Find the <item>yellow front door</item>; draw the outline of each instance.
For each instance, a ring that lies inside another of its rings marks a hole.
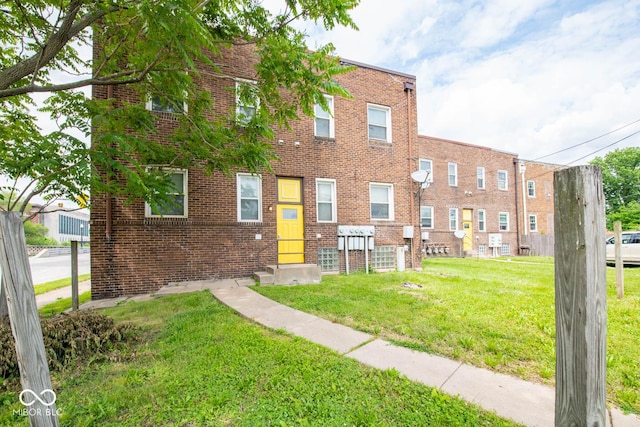
[[[473,209],[463,209],[463,219],[462,223],[463,227],[463,230],[466,234],[463,240],[463,251],[469,251],[473,250]]]
[[[304,227],[301,180],[293,178],[278,178],[278,203],[276,207],[277,213],[278,262],[280,264],[285,264],[304,263]]]

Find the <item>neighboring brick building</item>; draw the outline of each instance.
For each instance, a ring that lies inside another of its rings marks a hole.
[[[553,256],[554,232],[554,196],[553,173],[564,166],[525,160],[520,160],[518,170],[518,209],[520,213],[518,220],[521,233],[521,244],[529,248],[532,254],[539,255]]]
[[[518,210],[516,206],[516,181],[517,155],[465,143],[426,136],[419,136],[417,150],[419,157],[420,168],[430,172],[432,181],[428,187],[422,191],[420,203],[421,230],[428,233],[428,238],[423,241],[424,256],[440,256],[448,253],[458,255],[462,254],[483,256],[488,255],[518,255]],[[465,236],[460,239],[453,234],[458,230],[465,231]]]
[[[349,251],[349,270],[363,269],[367,260],[377,269],[394,269],[397,249],[413,241],[403,237],[404,226],[417,225],[417,213],[410,174],[418,168],[417,156],[411,151],[417,140],[417,117],[414,76],[349,61],[357,69],[336,79],[353,95],[352,99],[332,98],[333,118],[321,112],[317,118],[304,117],[291,125],[293,130],[278,132],[272,144],[281,160],[272,162],[274,172],[255,176],[240,172],[231,178],[218,173],[206,177],[198,168],[174,171],[178,199],[184,207],[161,217],[155,214],[141,201],[126,205],[121,197],[111,199],[92,193],[92,297],[96,299],[156,291],[167,282],[249,276],[269,264],[308,263],[320,265],[323,271],[345,271],[345,252],[338,249],[338,225],[374,226],[374,250],[364,252],[361,239],[353,239],[354,250]],[[225,112],[235,104],[234,81],[210,78],[204,73],[200,85],[211,90],[218,111]],[[239,48],[227,54],[221,71],[240,80],[253,78],[250,50]],[[144,103],[125,87],[112,87],[112,96],[117,100]],[[157,112],[161,126],[171,127],[174,113]],[[409,253],[402,267],[419,267],[417,258]],[[94,97],[107,97],[107,88],[95,87]],[[419,230],[416,226],[414,241],[419,242]]]

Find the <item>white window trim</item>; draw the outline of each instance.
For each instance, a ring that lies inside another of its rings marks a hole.
[[[449,215],[448,219],[449,223],[449,231],[457,231],[458,229],[459,223],[458,208],[450,208],[449,211]],[[452,221],[451,216],[452,212],[455,212],[455,228],[453,228],[451,223]]]
[[[529,217],[528,227],[530,232],[538,232],[538,228],[537,215],[535,214],[530,214]],[[531,219],[534,218],[535,229],[532,229],[531,226]]]
[[[149,203],[145,202],[145,218],[188,218],[188,170],[184,169],[170,168],[161,168],[162,171],[172,175],[173,174],[179,173],[183,174],[183,192],[182,194],[184,198],[184,213],[181,215],[160,215],[154,214]],[[149,166],[148,169],[153,167]]]
[[[153,96],[150,94],[147,95],[147,100],[145,104],[145,108],[149,111],[154,112],[162,112],[170,114],[180,114],[188,112],[188,105],[186,101],[183,101],[182,112],[171,112],[164,110],[154,110],[153,108],[153,104],[152,100]],[[186,97],[186,92],[185,95]]]
[[[421,206],[420,209],[420,227],[424,229],[434,229],[435,221],[434,214],[435,216],[435,211],[433,206]],[[431,211],[431,226],[429,227],[422,226],[422,208],[429,208]]]
[[[484,167],[478,165],[477,170],[477,188],[480,189],[485,189],[486,187],[486,172]],[[479,185],[479,181],[480,177],[482,180],[482,186]],[[481,177],[480,174],[480,169],[481,171]]]
[[[240,102],[239,91],[239,86],[243,84],[247,84],[251,86],[256,86],[257,82],[253,80],[244,79],[240,78],[235,78],[235,104],[236,122],[240,124],[245,124],[249,122],[252,118],[246,118],[242,120],[239,120],[239,109],[242,105],[242,107],[248,106]],[[253,106],[255,111],[254,114],[259,109],[260,105],[260,98],[256,96],[254,99],[255,103]]]
[[[322,223],[337,223],[337,206],[336,183],[336,179],[332,179],[316,178],[316,210],[317,222]],[[321,220],[318,218],[319,206],[320,202],[318,196],[319,192],[318,190],[318,186],[320,183],[331,184],[332,200],[331,202],[332,206],[332,219],[328,221],[326,220]]]
[[[433,181],[433,174],[434,176],[433,167],[433,161],[430,159],[419,158],[419,169],[422,170],[426,170],[430,173],[429,174],[427,181],[428,182],[432,183]],[[420,166],[422,162],[429,163],[430,167],[429,169],[424,169]]]
[[[478,212],[478,232],[486,232],[486,225],[487,219],[486,210],[484,209],[479,209]],[[483,215],[483,219],[481,222],[480,218],[480,214],[482,213]],[[482,223],[483,227],[481,230],[480,226]]]
[[[448,183],[450,187],[457,187],[458,185],[458,172],[457,163],[453,162],[449,162],[447,171],[448,171],[447,177]],[[452,175],[450,169],[452,165],[454,168],[454,175],[453,173],[454,179],[454,184],[451,184],[451,180],[450,179]]]
[[[380,105],[367,103],[367,128],[368,138],[371,140],[382,141],[392,143],[392,128],[391,123],[392,125],[391,114],[391,108],[387,106]],[[386,122],[387,138],[383,139],[375,138],[369,135],[369,126],[370,122],[369,117],[369,109],[374,109],[386,112]]]
[[[535,198],[536,196],[535,181],[533,180],[528,180],[527,183],[527,196],[530,198]],[[533,188],[532,186],[533,191],[533,195],[531,195],[531,189],[528,185],[533,184]]]
[[[499,170],[497,171],[498,183],[498,190],[501,191],[508,191],[508,174],[506,170]],[[503,173],[505,178],[504,181],[504,188],[500,188],[500,174]]]
[[[499,212],[498,215],[498,230],[500,231],[504,231],[508,232],[510,230],[509,221],[509,213],[507,212]],[[504,230],[500,228],[500,217],[503,215],[507,216],[506,217],[506,229],[504,229]]]
[[[330,107],[329,112],[328,110],[329,116],[329,138],[335,138],[335,125],[334,108],[335,110],[334,103],[334,97],[330,95],[324,95]],[[314,106],[314,135],[320,138],[325,138],[325,136],[319,136],[317,133],[317,121],[318,117],[316,115],[315,109],[321,105],[316,103]],[[328,120],[325,118],[320,118],[323,120]]]
[[[262,222],[262,179],[261,175],[257,174],[245,173],[238,173],[236,176],[237,209],[237,221],[245,223],[257,223]],[[246,177],[250,177],[257,178],[259,182],[258,189],[258,219],[242,219],[241,204],[242,199],[241,194],[241,180]]]
[[[393,184],[386,183],[370,182],[369,205],[369,212],[371,221],[394,221],[394,201]],[[372,187],[384,187],[388,189],[389,201],[389,218],[373,218],[371,215],[371,191]]]

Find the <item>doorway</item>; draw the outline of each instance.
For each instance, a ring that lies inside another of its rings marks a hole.
[[[276,222],[278,245],[278,264],[291,264],[304,263],[305,259],[304,248],[304,222],[303,213],[302,180],[298,178],[283,178],[277,177],[277,203],[276,207],[277,215],[277,224]]]
[[[463,239],[463,251],[469,251],[473,250],[473,209],[463,209],[463,216],[462,220],[463,230],[466,233]]]

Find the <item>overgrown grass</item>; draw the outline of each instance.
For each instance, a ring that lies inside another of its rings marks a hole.
[[[138,347],[112,355],[113,363],[91,364],[54,376],[61,426],[265,426],[362,426],[366,425],[395,426],[435,425],[440,426],[505,426],[513,424],[439,391],[407,380],[394,370],[381,371],[365,367],[353,360],[301,339],[257,326],[216,301],[207,291],[166,297],[156,300],[138,303],[130,302],[105,311],[119,322],[130,322],[142,329],[144,337]],[[16,391],[0,396],[0,424],[28,425],[27,419],[12,412],[21,408]]]
[[[66,279],[61,279],[34,286],[35,295],[39,295],[46,292],[69,286],[71,286],[71,278],[64,278]],[[78,275],[78,283],[85,281],[90,280],[91,275],[89,274]]]
[[[554,269],[553,258],[519,257],[510,259],[478,259],[442,258],[425,260],[422,272],[324,276],[321,284],[286,287],[256,287],[261,294],[290,306],[358,329],[407,347],[451,358],[529,380],[553,384],[555,375],[555,322]],[[625,299],[616,299],[614,268],[607,268],[608,313],[607,362],[607,395],[609,400],[626,411],[640,413],[640,371],[637,367],[640,355],[640,269],[625,269]],[[422,288],[402,287],[403,283],[418,285]]]
[[[45,317],[52,317],[65,311],[72,307],[72,296],[67,298],[60,299],[55,302],[42,307],[38,310],[41,315]],[[87,291],[79,295],[79,305],[80,305],[91,300],[91,291]]]

